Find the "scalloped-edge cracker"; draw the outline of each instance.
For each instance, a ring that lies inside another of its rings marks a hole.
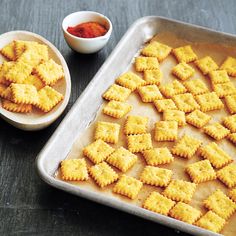
[[[185,87],[183,86],[184,85],[177,80],[172,81],[174,82],[167,83],[160,86],[159,88],[161,92],[165,97],[169,98],[175,95],[185,93],[187,91]]]
[[[147,210],[151,211],[164,215],[168,215],[169,212],[171,208],[175,205],[175,201],[173,201],[164,196],[157,192],[154,191],[150,193],[150,194],[145,200],[143,204],[143,208],[147,209]]]
[[[214,142],[212,142],[200,148],[200,155],[211,162],[212,166],[218,169],[219,168],[221,168],[225,166],[233,161],[232,157],[231,157],[222,149]]]
[[[162,99],[158,100],[154,100],[154,104],[158,112],[164,112],[166,110],[176,110],[177,108],[175,104],[172,99]]]
[[[115,182],[118,178],[119,177],[117,173],[105,162],[101,162],[101,163],[95,165],[89,168],[89,173],[94,180],[97,184],[99,186],[102,188]]]
[[[137,152],[141,152],[145,150],[151,149],[153,147],[152,144],[151,135],[148,133],[144,134],[131,135],[127,136],[127,138],[128,150],[134,153]]]
[[[187,165],[186,169],[185,169],[186,171],[189,175],[192,181],[197,184],[200,183],[216,179],[216,174],[209,160],[203,160],[201,161],[200,161]]]
[[[14,61],[16,59],[14,47],[14,42],[12,42],[8,44],[1,49],[0,52],[4,57],[11,61]]]
[[[183,81],[188,79],[194,75],[195,71],[191,66],[184,62],[178,64],[172,68],[171,73],[177,77],[179,79]]]
[[[124,127],[124,132],[126,135],[135,134],[142,134],[147,132],[148,121],[148,117],[141,116],[137,116],[131,115],[127,117]]]
[[[138,92],[140,96],[142,101],[145,102],[152,102],[158,99],[162,99],[162,95],[159,90],[157,86],[155,85],[145,85],[147,86],[142,86],[138,88]]]
[[[128,113],[132,108],[132,105],[128,104],[129,103],[122,102],[111,100],[104,106],[102,110],[104,114],[105,114],[114,118],[116,118],[118,119],[122,117]]]
[[[184,85],[188,91],[189,92],[194,95],[198,95],[206,93],[210,92],[209,91],[209,90],[205,83],[200,79],[193,79],[195,80],[191,80],[184,82]]]
[[[201,217],[195,224],[196,226],[212,231],[216,233],[219,233],[223,228],[226,222],[225,220],[216,214],[212,211],[209,211]]]
[[[63,100],[64,96],[60,93],[58,92],[54,89],[49,86],[46,86],[44,87],[38,91],[38,94],[39,100],[38,104],[36,104],[38,108],[45,112],[49,112],[54,107],[62,100]]]
[[[164,147],[160,148],[155,148],[148,150],[143,151],[142,153],[144,157],[144,158],[148,165],[155,166],[164,164],[168,164],[174,161],[174,157],[172,155],[170,151],[167,147]]]
[[[199,210],[193,207],[188,204],[181,202],[179,202],[170,210],[169,215],[173,218],[183,221],[187,223],[192,224],[200,218],[202,214]]]
[[[165,44],[155,41],[154,41],[150,43],[142,49],[141,54],[145,56],[151,57],[155,57],[157,58],[159,62],[163,61],[170,53],[172,49],[171,47]]]
[[[143,170],[140,176],[140,180],[145,184],[147,184],[160,187],[166,187],[169,183],[171,180],[173,173],[172,171],[168,169],[151,166],[146,166]]]
[[[142,182],[133,177],[125,175],[122,175],[118,181],[115,185],[112,191],[115,193],[125,196],[131,199],[135,199],[140,191],[143,185]]]
[[[234,163],[232,163],[224,167],[218,171],[217,172],[217,176],[220,181],[224,183],[227,187],[232,188],[236,186],[236,164]]]
[[[121,75],[116,79],[116,83],[133,91],[139,87],[145,85],[146,82],[141,77],[136,74],[132,72],[127,72]]]
[[[194,110],[194,111],[187,115],[186,118],[187,123],[188,123],[198,128],[202,128],[204,126],[211,120],[211,116],[206,114],[199,110]]]
[[[229,130],[220,124],[221,123],[216,122],[211,124],[210,124],[203,127],[203,131],[208,135],[216,140],[220,140],[226,137],[230,132],[230,130]]]
[[[140,56],[135,58],[135,68],[137,72],[142,72],[146,70],[150,70],[157,69],[159,68],[159,64],[157,58],[155,57],[144,57]]]
[[[126,149],[122,147],[120,147],[117,149],[109,156],[108,157],[106,161],[110,164],[117,168],[123,172],[125,172],[129,169],[136,163],[138,159],[137,156],[132,153]]]
[[[111,85],[103,94],[102,97],[107,100],[113,100],[123,102],[127,99],[131,92],[131,90],[127,88],[120,86],[116,84]]]
[[[162,194],[172,200],[177,201],[181,201],[187,203],[189,203],[191,200],[196,189],[197,185],[194,183],[178,179],[179,180],[172,180],[168,186],[165,189]]]
[[[39,96],[36,88],[35,87],[35,86],[27,84],[16,84],[12,83],[10,86],[12,93],[12,99],[15,103],[30,104],[34,105],[38,105],[39,101]]]
[[[183,62],[188,63],[196,60],[197,59],[197,55],[194,52],[191,46],[190,45],[186,45],[186,46],[179,47],[172,50],[172,51],[178,62]]]
[[[17,104],[11,101],[6,99],[2,99],[2,107],[7,110],[12,112],[23,113],[28,113],[32,111],[32,105],[30,104]]]
[[[211,71],[217,70],[219,68],[215,61],[209,56],[207,56],[205,57],[195,61],[196,66],[198,67],[201,72],[205,75],[209,73]]]
[[[236,210],[236,203],[235,203],[219,189],[218,189],[210,195],[209,194],[208,198],[203,201],[204,206],[208,209],[214,212],[222,218],[227,220]]]
[[[50,59],[50,60],[44,62],[38,65],[34,70],[34,71],[46,85],[51,85],[56,83],[56,82],[64,77],[64,73],[61,65],[57,64],[54,60]]]
[[[227,57],[225,61],[222,64],[220,68],[221,69],[223,69],[227,71],[228,75],[235,77],[236,75],[236,58],[231,57]]]
[[[98,121],[96,127],[95,132],[95,136],[94,134],[95,140],[96,140],[100,139],[106,142],[113,143],[117,143],[119,138],[120,126],[119,124],[110,122],[106,122]]]
[[[61,164],[61,176],[63,180],[68,181],[84,181],[88,180],[89,176],[88,175],[87,166],[86,162],[84,158],[79,158],[81,159],[67,159],[62,161]]]
[[[161,81],[163,75],[159,68],[152,70],[146,70],[144,71],[144,75],[143,79],[145,80],[147,86],[148,85],[154,84],[159,85]]]
[[[108,144],[102,140],[98,139],[100,140],[97,140],[83,148],[83,155],[89,158],[89,160],[93,162],[95,164],[97,164],[105,160],[111,153],[115,151],[115,149]]]
[[[154,136],[154,140],[157,141],[174,141],[177,139],[178,135],[178,122],[176,121],[160,121],[155,123]]]

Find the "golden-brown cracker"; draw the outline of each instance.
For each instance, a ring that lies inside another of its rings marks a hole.
[[[217,70],[219,68],[215,61],[209,56],[207,56],[205,57],[195,61],[195,64],[204,75],[208,74],[211,71]]]
[[[236,188],[235,188],[231,190],[230,190],[228,194],[232,201],[233,200],[236,204]]]
[[[220,140],[226,137],[230,132],[230,130],[229,130],[220,124],[221,123],[216,122],[215,123],[207,125],[203,127],[203,131],[210,136],[216,140]]]
[[[16,58],[16,59],[20,59],[19,58],[26,49],[28,49],[28,47],[33,47],[33,46],[38,44],[37,42],[31,41],[15,40],[14,41],[14,47]]]
[[[86,162],[84,158],[80,158],[82,159],[67,159],[62,161],[61,164],[61,176],[63,180],[70,181],[84,181],[88,179],[89,178],[88,175],[87,166]]]
[[[224,105],[215,92],[211,92],[209,93],[201,94],[196,96],[195,98],[198,103],[200,106],[200,110],[204,112],[215,110],[219,110],[223,108],[224,106]]]
[[[106,161],[110,164],[114,166],[123,172],[125,172],[129,169],[136,163],[138,159],[137,156],[132,153],[126,149],[122,147],[121,147],[117,149],[109,156],[108,157]]]
[[[175,202],[170,199],[169,199],[157,192],[155,192],[153,191],[147,198],[144,202],[143,204],[143,208],[144,208],[151,211],[164,215],[168,215],[168,214],[170,210],[175,204]]]
[[[105,160],[111,153],[115,151],[115,149],[106,143],[102,140],[96,140],[96,141],[90,144],[83,148],[83,155],[87,157],[95,164],[97,164]]]
[[[188,159],[192,157],[196,152],[202,143],[203,142],[199,140],[188,135],[184,135],[175,145],[171,150],[172,154],[179,155],[177,156],[183,157]]]
[[[145,85],[147,86],[142,86],[138,88],[138,92],[143,102],[152,102],[158,99],[162,99],[162,95],[159,90],[157,86],[155,85]]]
[[[41,79],[35,74],[32,74],[28,76],[23,82],[25,84],[30,84],[35,86],[37,90],[38,90],[42,89],[45,85]]]
[[[232,163],[230,164],[225,167],[224,167],[218,171],[217,172],[217,176],[220,181],[224,183],[227,187],[231,188],[236,186],[236,164],[234,163]]]
[[[208,198],[203,201],[204,206],[208,209],[214,212],[222,218],[227,220],[236,210],[236,204],[219,189],[216,190],[216,191],[211,194]]]
[[[131,135],[127,136],[127,142],[129,151],[134,152],[141,152],[145,150],[151,149],[152,148],[152,144],[151,135],[148,133],[144,134]]]
[[[135,134],[142,134],[147,132],[148,121],[148,117],[140,116],[135,116],[131,115],[127,117],[124,128],[124,132],[126,135]]]
[[[141,72],[145,71],[146,70],[152,70],[157,69],[159,68],[159,64],[157,58],[155,57],[143,57],[139,56],[141,57],[136,57],[135,60],[135,67],[136,71]]]
[[[228,116],[223,118],[223,122],[224,126],[228,128],[232,133],[236,132],[236,115],[230,115],[232,116]]]
[[[184,62],[183,62],[181,63],[180,63],[173,67],[171,71],[173,75],[174,75],[181,80],[183,80],[183,81],[188,79],[193,76],[195,72],[193,68],[191,66]]]
[[[231,114],[235,114],[236,112],[236,95],[229,95],[231,96],[226,96],[225,99],[226,106]]]
[[[6,81],[5,76],[8,71],[15,63],[11,61],[8,62],[4,61],[1,66],[0,69],[0,84],[2,84],[9,85],[10,83],[11,82],[7,80]]]
[[[62,94],[58,92],[54,89],[49,86],[46,86],[39,90],[38,94],[39,100],[38,104],[36,104],[38,108],[45,112],[48,112],[60,102],[64,98]]]
[[[178,126],[182,126],[186,125],[185,113],[183,111],[177,110],[165,110],[163,113],[163,119],[166,121],[176,121],[178,122]]]
[[[123,74],[116,79],[116,83],[133,91],[139,87],[143,85],[145,85],[146,82],[141,77],[136,74],[132,72],[127,72]]]
[[[12,83],[10,86],[12,93],[12,100],[16,103],[24,104],[28,104],[37,105],[39,101],[39,97],[36,89],[35,86],[26,84],[16,84]]]
[[[221,168],[230,163],[234,160],[222,149],[214,142],[212,142],[200,148],[200,155],[204,157],[204,158],[209,160],[213,166],[213,167],[217,168]]]
[[[189,92],[193,94],[193,95],[197,95],[207,93],[209,92],[209,90],[205,83],[200,79],[196,79],[192,80],[184,82],[184,85],[188,91]]]
[[[201,217],[202,213],[197,209],[193,207],[188,204],[181,202],[179,202],[170,210],[169,215],[173,218],[183,221],[187,223],[192,224],[198,220]]]
[[[144,79],[146,83],[146,85],[153,84],[159,85],[161,81],[162,77],[162,73],[159,68],[158,69],[152,70],[145,70],[144,73]]]
[[[227,58],[223,63],[220,68],[221,69],[223,69],[227,71],[228,75],[235,77],[236,75],[236,59],[232,57],[227,57]]]
[[[151,166],[146,166],[142,172],[140,176],[140,180],[145,184],[147,184],[160,187],[166,187],[169,183],[171,180],[173,173],[171,170],[157,167]]]
[[[3,47],[0,51],[1,54],[9,60],[14,61],[16,59],[15,55],[14,46],[14,42],[12,42]]]
[[[131,92],[131,90],[127,88],[114,84],[110,86],[105,92],[102,97],[107,100],[111,100],[120,101],[122,102],[126,100],[130,94]]]
[[[182,180],[177,179],[179,180],[172,180],[170,183],[163,192],[163,195],[171,199],[171,200],[180,201],[187,203],[189,203],[191,200],[196,189],[197,184]]]
[[[185,94],[181,94],[173,96],[173,100],[178,108],[180,110],[187,113],[188,112],[194,111],[194,110],[199,108],[199,106],[197,102],[195,100],[192,94],[190,93],[183,93]]]
[[[214,70],[216,71],[211,71],[209,72],[209,76],[211,80],[211,83],[214,84],[225,83],[230,81],[229,77],[226,70]]]
[[[34,68],[36,66],[41,62],[42,62],[42,59],[35,51],[31,50],[25,50],[22,54],[17,60],[17,62],[19,62],[27,64],[32,67]]]
[[[236,133],[232,133],[227,136],[227,137],[232,143],[236,145]]]
[[[159,99],[161,100],[156,100],[155,99],[154,104],[158,112],[162,112],[166,110],[176,110],[177,108],[175,104],[172,99]]]
[[[175,95],[185,93],[187,91],[186,88],[177,80],[175,80],[172,82],[164,84],[159,87],[161,92],[165,97],[169,98]]]
[[[203,160],[187,165],[186,170],[186,171],[189,175],[191,179],[194,183],[200,183],[216,179],[216,174],[209,160]]]
[[[89,173],[96,183],[102,188],[106,186],[115,182],[118,178],[119,177],[117,173],[105,162],[101,162],[101,163],[95,165],[89,168]]]
[[[232,82],[225,82],[227,83],[213,84],[212,86],[214,91],[215,91],[218,96],[218,97],[222,98],[226,96],[236,94],[236,88]]]
[[[113,143],[117,143],[119,138],[120,125],[116,123],[106,122],[99,121],[96,126],[95,133],[95,140],[101,139],[102,140],[106,142]]]
[[[197,56],[192,49],[190,45],[186,45],[186,46],[179,47],[172,50],[172,51],[178,62],[184,62],[188,63],[196,60],[197,58]]]
[[[113,101],[109,101],[103,108],[103,113],[114,118],[116,118],[118,119],[122,117],[128,113],[132,108],[132,106],[130,104],[123,102],[116,101],[112,100]]]
[[[142,182],[133,177],[125,175],[122,175],[116,184],[113,189],[113,192],[127,197],[131,199],[135,199],[137,196],[142,187]]]
[[[178,135],[178,122],[176,121],[160,121],[155,123],[155,129],[154,140],[157,141],[174,141],[177,139]]]
[[[142,153],[147,164],[153,166],[161,165],[162,164],[166,164],[170,163],[174,161],[174,158],[171,153],[167,147],[162,147],[164,148],[155,148],[148,150],[143,151]]]
[[[11,101],[6,99],[2,99],[2,107],[7,110],[12,112],[23,113],[28,113],[32,111],[32,105],[30,104],[18,104],[14,103]]]
[[[33,67],[25,63],[21,62],[16,62],[8,71],[5,75],[5,79],[11,82],[16,83],[23,83],[23,82],[30,74],[33,68]]]
[[[0,97],[4,98],[8,100],[12,100],[12,91],[10,86],[7,86],[3,84],[0,84]]]
[[[157,58],[159,62],[164,60],[170,53],[172,49],[172,48],[165,44],[154,41],[150,43],[142,49],[141,54],[145,56],[151,57],[155,57]]]
[[[58,81],[60,79],[64,77],[64,73],[61,65],[57,64],[54,60],[51,59],[42,63],[37,66],[36,67],[34,71],[46,85],[51,85]]]
[[[216,233],[219,233],[223,228],[226,222],[225,220],[213,212],[211,211],[209,211],[199,219],[195,224],[196,226],[212,231]]]
[[[206,114],[207,113],[204,113],[199,110],[196,110],[192,112],[186,116],[186,119],[187,123],[188,123],[198,128],[202,128],[205,125],[211,120],[211,116]]]

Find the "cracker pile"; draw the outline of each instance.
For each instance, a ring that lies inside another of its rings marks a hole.
[[[15,40],[1,49],[0,52],[7,60],[0,65],[0,95],[3,108],[9,111],[14,112],[27,113],[32,112],[33,106],[44,112],[48,112],[63,99],[63,95],[58,92],[52,87],[56,82],[64,77],[64,73],[62,67],[49,58],[47,46],[33,41],[27,41]]]
[[[85,180],[85,172],[89,173],[92,179],[101,187],[105,187],[115,182],[112,192],[132,199],[136,199],[144,184],[163,188],[162,192],[153,191],[143,202],[143,208],[161,214],[216,232],[220,232],[230,217],[236,210],[236,165],[231,157],[218,145],[218,141],[227,138],[236,145],[236,89],[230,81],[230,76],[236,76],[236,59],[229,57],[219,67],[210,56],[199,59],[190,45],[188,45],[173,49],[167,45],[157,42],[151,42],[143,48],[141,52],[142,56],[136,57],[134,65],[136,72],[142,73],[127,72],[118,77],[113,84],[103,93],[103,98],[109,102],[103,105],[103,113],[114,118],[113,122],[98,121],[94,133],[95,141],[83,148],[83,155],[94,164],[89,168],[84,165],[86,159],[73,159],[74,163],[69,159],[63,161],[61,165],[62,179],[67,180]],[[153,103],[159,113],[163,113],[163,120],[156,122],[151,132],[148,128],[149,118],[144,116],[130,115],[126,117],[123,127],[114,121],[123,117],[133,108],[125,101],[132,92],[136,92],[143,103]],[[191,201],[197,188],[201,188],[201,183],[219,179],[226,187],[230,189],[227,195],[219,189],[209,195],[201,204],[208,210],[205,214],[191,205]],[[201,156],[203,160],[186,165],[185,171],[189,176],[189,181],[174,179],[172,170],[160,167],[159,165],[173,163],[175,158],[191,159],[195,155]],[[179,63],[173,67],[172,72],[176,79],[170,83],[162,84],[162,73],[158,65],[172,53]],[[179,138],[178,132],[181,127],[188,125],[194,126],[215,140],[203,146],[203,141],[185,134]],[[134,166],[138,158],[134,153],[141,153],[147,164],[142,171],[138,179],[127,175],[126,172]],[[206,112],[224,109],[223,97],[230,115],[224,118],[221,123],[211,122],[211,115]],[[212,89],[211,92],[201,79],[189,80],[196,71],[189,63],[195,63],[196,67],[212,81]],[[125,134],[128,146],[115,149],[112,145],[118,143],[120,131]],[[153,140],[160,142],[165,141],[174,142],[173,148],[164,147],[160,148],[153,146]],[[65,162],[71,163],[67,169],[72,169],[71,173],[65,170]],[[74,170],[77,165],[77,179]]]

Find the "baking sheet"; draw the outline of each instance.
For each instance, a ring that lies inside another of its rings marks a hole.
[[[94,118],[98,110],[102,103],[101,95],[109,85],[113,83],[115,78],[121,73],[125,72],[132,61],[133,57],[143,43],[152,36],[159,32],[158,40],[174,47],[185,44],[183,40],[187,38],[199,56],[210,54],[219,65],[226,55],[236,56],[232,52],[232,46],[236,47],[235,43],[236,41],[233,36],[224,36],[220,33],[211,32],[205,29],[184,24],[169,20],[156,17],[146,17],[135,24],[124,37],[108,60],[95,77],[75,106],[39,156],[37,163],[40,175],[45,181],[54,186],[64,190],[90,199],[128,212],[193,234],[202,235],[217,235],[210,232],[164,216],[153,213],[144,209],[140,208],[141,203],[153,189],[160,191],[160,188],[147,186],[145,185],[137,200],[133,201],[118,195],[111,194],[111,190],[112,186],[103,190],[97,187],[91,180],[87,183],[73,184],[67,183],[53,177],[60,162],[67,156],[70,158],[77,158],[81,156],[81,150],[83,146],[91,142],[94,128],[94,123],[84,132],[85,129]],[[147,114],[150,118],[150,125],[149,130],[152,130],[153,124],[161,118],[152,104],[143,104],[136,94],[132,94],[127,101],[140,109],[133,109],[130,114]],[[226,189],[219,181],[211,181],[211,183],[202,183],[196,192],[192,201],[192,205],[204,211],[201,202],[212,192],[217,188],[222,189],[225,193]],[[174,178],[178,178],[189,180],[187,175],[184,172],[184,167],[187,163],[191,163],[201,159],[196,156],[189,160],[176,157],[174,164],[164,165],[162,166],[174,170]],[[166,72],[163,82],[168,82],[174,78],[170,74],[170,69],[177,61],[170,55],[161,65],[161,70]],[[206,143],[212,140],[193,127],[188,126],[180,129],[179,136],[184,133],[188,133],[203,140]],[[143,160],[141,156],[138,163],[126,174],[138,177],[143,167]],[[219,143],[221,147],[234,157],[235,153],[235,148],[229,141],[224,140]],[[236,217],[233,216],[224,230],[223,233],[227,235],[235,235],[235,227],[233,227]],[[126,45],[133,37],[138,28],[143,30],[132,44]],[[221,112],[210,112],[216,121],[227,113]],[[116,61],[118,53],[121,59],[122,53],[129,48],[129,52],[121,62]],[[167,143],[153,142],[155,147],[166,146],[172,147],[173,143]],[[109,121],[115,121],[113,119],[98,113],[97,119]],[[118,145],[122,145],[126,146],[125,138],[121,131],[120,142]],[[62,134],[67,140],[66,146],[59,141]],[[57,147],[56,153],[58,153],[59,157],[52,152],[52,147]],[[203,77],[197,72],[194,77]],[[228,46],[219,46],[219,42]],[[101,81],[105,78],[103,77],[106,73],[106,81]],[[124,119],[117,121],[123,123]],[[140,28],[140,26],[146,26],[146,28]],[[188,32],[186,35],[186,28],[188,28]],[[69,134],[68,130],[74,134]],[[200,32],[202,34],[199,39]],[[89,101],[85,99],[89,97]]]

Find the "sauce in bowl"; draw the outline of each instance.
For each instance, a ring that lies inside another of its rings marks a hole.
[[[106,34],[108,30],[102,25],[96,22],[86,22],[77,25],[73,27],[68,26],[67,30],[69,33],[77,37],[84,38],[94,38],[102,36]]]

